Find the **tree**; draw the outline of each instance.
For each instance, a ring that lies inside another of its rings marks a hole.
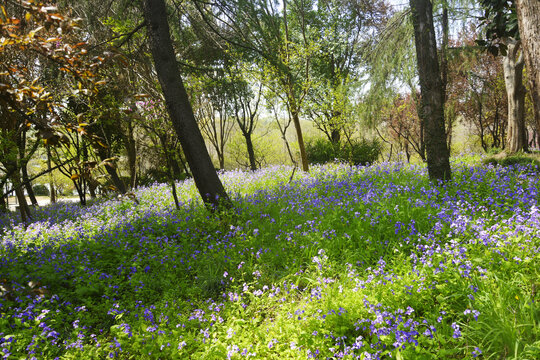
[[[516,10],[515,1],[491,0],[480,0],[485,12],[482,21],[485,31],[485,38],[476,42],[483,46],[494,55],[503,54],[503,65],[508,102],[508,117],[507,150],[510,154],[522,150],[527,151],[527,146],[525,126],[524,108],[526,91],[523,82],[523,73],[524,61]]]
[[[213,166],[202,136],[196,122],[193,111],[181,78],[170,36],[166,8],[164,0],[143,0],[143,8],[149,39],[149,43],[157,74],[163,93],[171,121],[179,138],[196,185],[205,204],[215,207],[220,206],[230,206],[230,201]]]
[[[506,145],[507,113],[507,101],[502,64],[500,58],[475,45],[477,34],[475,28],[471,27],[459,34],[459,39],[451,43],[452,49],[458,49],[452,52],[449,60],[447,98],[447,109],[451,108],[456,115],[460,115],[463,122],[472,125],[475,133],[479,138],[481,147],[486,151],[493,148],[504,149]]]
[[[446,140],[444,121],[444,101],[445,97],[439,67],[433,20],[433,10],[431,0],[410,0],[413,21],[419,78],[421,93],[421,102],[420,117],[424,124],[424,138],[426,149],[428,171],[430,179],[447,181],[451,179],[451,172],[449,160],[449,151]]]
[[[225,169],[225,150],[235,123],[230,116],[232,112],[233,101],[232,94],[233,89],[230,80],[223,74],[219,74],[218,78],[210,79],[202,78],[195,87],[199,88],[192,93],[192,99],[196,103],[195,110],[195,117],[202,131],[214,149],[217,155],[220,169]]]
[[[314,121],[317,128],[323,132],[334,145],[338,145],[344,132],[355,120],[355,108],[353,98],[357,95],[364,64],[370,49],[369,45],[373,38],[373,34],[379,31],[386,22],[389,12],[388,6],[384,1],[360,0],[328,0],[318,1],[313,20],[310,24],[311,32],[315,32],[317,47],[312,62],[312,70],[311,75],[313,83],[308,94],[308,103],[306,107],[306,112]]]
[[[0,57],[2,64],[0,75],[0,112],[3,120],[0,124],[0,146],[4,155],[1,160],[10,179],[19,202],[21,221],[26,222],[31,216],[22,188],[21,169],[28,162],[24,155],[24,134],[30,126],[37,130],[42,139],[48,144],[56,144],[61,138],[50,123],[61,103],[58,99],[58,94],[62,91],[50,92],[43,73],[36,73],[36,69],[41,70],[49,67],[63,76],[66,84],[75,85],[75,89],[71,88],[67,91],[87,96],[96,93],[99,83],[95,70],[106,58],[100,57],[89,59],[86,43],[81,41],[77,33],[77,22],[59,12],[56,6],[48,6],[38,1],[13,1],[0,6]]]
[[[149,158],[151,150],[157,150],[159,158],[155,163],[164,165],[154,170],[155,174],[159,176],[158,180],[163,180],[161,175],[164,169],[165,177],[171,187],[172,193],[176,208],[180,211],[180,204],[177,193],[176,185],[175,181],[183,177],[187,176],[187,171],[179,149],[178,138],[174,130],[170,126],[166,126],[166,122],[168,115],[162,100],[160,99],[153,99],[145,101],[141,101],[137,103],[137,107],[141,110],[141,116],[136,116],[140,119],[138,125],[142,128],[150,139],[152,146],[145,152]],[[183,174],[178,163],[179,159],[186,172]]]
[[[540,1],[536,0],[516,0],[516,6],[519,28],[528,76],[529,86],[531,93],[536,129],[540,132]]]
[[[259,82],[257,87],[256,96],[250,86],[250,84],[244,75],[246,69],[242,69],[238,64],[235,66],[229,66],[229,76],[231,79],[233,103],[233,111],[236,122],[245,140],[250,169],[253,171],[257,169],[257,165],[252,137],[259,117],[258,112],[262,94],[262,83]]]
[[[316,50],[317,45],[310,31],[309,23],[312,22],[314,4],[313,0],[285,0],[280,7],[275,1],[258,0],[254,1],[226,0],[218,0],[205,6],[195,2],[199,12],[211,31],[243,52],[246,58],[258,63],[264,72],[264,77],[274,92],[281,93],[278,97],[283,100],[295,127],[303,171],[308,171],[309,167],[307,159],[300,120],[308,91],[311,85],[311,62]]]
[[[527,151],[527,142],[525,122],[525,100],[526,90],[523,84],[523,72],[524,64],[523,52],[520,52],[521,42],[511,38],[506,40],[507,44],[506,54],[503,59],[503,66],[505,77],[505,82],[508,101],[508,119],[507,142],[507,152],[514,153],[522,150]]]
[[[410,161],[411,153],[411,148],[425,162],[425,153],[423,150],[422,132],[420,128],[421,121],[419,121],[416,100],[412,94],[405,94],[397,97],[383,109],[384,119],[386,123],[390,137],[397,142],[400,150],[404,151],[408,162]]]

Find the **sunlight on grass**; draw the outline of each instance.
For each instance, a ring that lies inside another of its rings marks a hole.
[[[4,358],[91,358],[294,359],[359,358],[438,359],[442,358],[531,359],[540,358],[539,258],[540,214],[538,207],[538,178],[533,168],[523,165],[504,167],[477,165],[468,158],[453,163],[454,182],[438,186],[428,182],[425,167],[388,163],[359,168],[336,164],[314,167],[310,175],[297,171],[291,181],[292,167],[274,167],[252,172],[225,172],[220,175],[236,206],[230,214],[212,215],[204,209],[190,180],[178,184],[182,209],[176,212],[167,186],[158,184],[137,190],[139,205],[130,200],[97,202],[84,208],[74,204],[61,203],[37,210],[36,220],[25,229],[16,218],[2,218],[0,253],[0,355]]]

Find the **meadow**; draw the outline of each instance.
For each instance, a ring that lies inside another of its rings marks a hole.
[[[191,180],[178,183],[183,209],[175,210],[168,186],[160,184],[138,189],[135,200],[100,200],[84,208],[68,202],[37,209],[34,221],[25,229],[14,215],[0,217],[0,357],[4,359],[246,359],[470,359],[540,359],[540,234],[539,183],[536,168],[519,165],[504,167],[460,161],[452,162],[454,181],[440,185],[429,182],[424,166],[384,162],[361,168],[338,164],[314,167],[309,174],[296,172],[291,182],[291,167],[271,167],[253,172],[229,171],[220,175],[234,203],[234,210],[213,215],[202,206]]]

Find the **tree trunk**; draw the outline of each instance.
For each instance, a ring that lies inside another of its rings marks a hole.
[[[248,155],[250,167],[250,170],[254,171],[257,169],[255,156],[254,149],[251,137],[251,133],[247,132],[243,132],[243,135],[246,141],[246,144]]]
[[[527,151],[527,146],[525,129],[524,105],[526,92],[523,83],[523,70],[524,64],[523,53],[519,54],[520,42],[515,40],[508,40],[507,49],[507,53],[504,57],[503,62],[503,66],[508,102],[508,121],[507,144],[507,149],[508,153],[514,153],[520,151]]]
[[[150,47],[159,81],[164,95],[171,121],[180,141],[199,192],[205,204],[210,205],[215,208],[220,205],[230,207],[231,203],[215,170],[194,116],[193,111],[181,78],[169,31],[166,8],[164,0],[143,0],[144,17],[146,21]]]
[[[303,134],[301,129],[301,125],[299,115],[299,110],[296,104],[296,100],[293,93],[292,84],[290,84],[289,95],[289,102],[291,115],[296,132],[299,149],[301,160],[302,167],[303,171],[308,172],[309,170],[309,166],[303,138]]]
[[[118,190],[121,194],[125,194],[127,190],[125,185],[121,178],[119,177],[115,167],[107,165],[105,165],[105,168],[111,179],[114,185]]]
[[[529,84],[533,105],[536,128],[540,129],[540,0],[516,0],[516,7],[518,18],[519,29],[528,75]]]
[[[126,149],[130,179],[130,183],[129,185],[130,189],[134,189],[137,184],[136,161],[136,145],[133,132],[133,125],[131,121],[128,121],[128,133],[126,137],[127,138],[126,143]]]
[[[46,145],[47,153],[47,169],[49,173],[48,174],[49,185],[50,199],[50,203],[56,203],[56,191],[54,185],[53,177],[51,167],[51,162],[50,145]]]
[[[334,145],[338,145],[340,144],[341,136],[340,130],[338,129],[332,128],[334,129],[331,129],[330,139],[331,141]]]
[[[22,180],[25,185],[24,187],[26,188],[28,196],[32,205],[38,205],[38,202],[32,187],[32,185],[29,179],[27,168],[27,162],[22,162],[21,165]]]
[[[224,170],[225,166],[224,168],[225,161],[224,156],[224,150],[222,149],[221,151],[217,153],[218,157],[219,167],[220,170]]]
[[[19,164],[21,171],[23,183],[28,195],[32,205],[38,205],[38,203],[32,188],[32,185],[29,180],[28,172],[27,167],[30,156],[34,153],[37,148],[37,143],[34,147],[34,149],[31,149],[29,154],[27,155],[26,151],[27,139],[27,130],[25,129],[21,134],[18,139],[19,155]]]
[[[174,154],[171,154],[170,160],[171,162],[171,168],[173,175],[174,179],[176,179],[177,180],[182,178],[182,170],[180,167],[178,159]]]
[[[433,21],[432,4],[429,0],[410,0],[410,5],[412,10],[416,49],[419,76],[421,92],[421,118],[424,123],[424,140],[427,158],[428,172],[431,180],[451,180],[451,172],[449,160],[449,153],[446,141],[444,118],[444,94],[439,67]]]
[[[106,163],[104,166],[105,169],[109,175],[114,186],[116,187],[117,191],[124,195],[128,191],[125,184],[118,174],[117,170],[115,165]],[[97,145],[95,149],[99,158],[102,162],[110,158],[110,152],[105,147]],[[129,159],[129,154],[128,157]]]
[[[86,206],[87,202],[86,201],[86,190],[85,181],[82,177],[77,179],[73,179],[72,182],[77,192],[81,206]]]
[[[19,175],[16,172],[11,178],[13,187],[15,188],[15,192],[18,202],[19,209],[21,217],[21,221],[26,225],[32,217],[31,214],[30,209],[27,202],[25,197],[23,188],[20,181]]]

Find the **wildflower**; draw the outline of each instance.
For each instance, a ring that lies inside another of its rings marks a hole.
[[[457,339],[457,338],[461,337],[462,334],[461,333],[460,328],[458,324],[454,322],[451,326],[452,327],[454,331],[453,336],[453,338]]]

